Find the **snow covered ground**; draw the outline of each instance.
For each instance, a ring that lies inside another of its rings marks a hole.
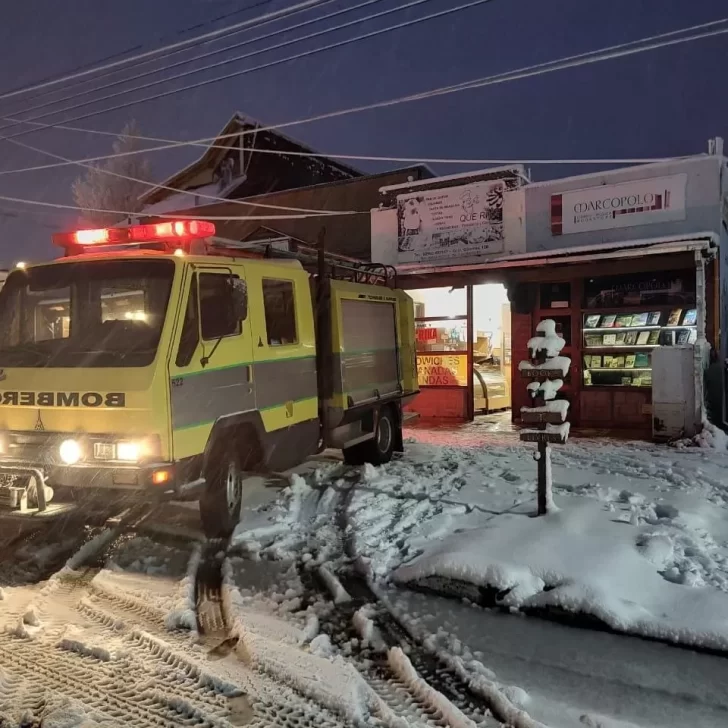
[[[234,541],[255,558],[300,559],[336,575],[352,563],[392,600],[392,609],[418,638],[485,689],[495,690],[526,717],[553,726],[715,726],[728,724],[728,704],[724,698],[728,660],[666,647],[662,642],[723,651],[728,645],[728,450],[675,448],[640,443],[576,439],[554,450],[554,491],[558,512],[535,519],[535,467],[530,448],[501,432],[476,446],[438,446],[429,433],[413,432],[423,442],[408,442],[406,456],[380,468],[347,469],[338,462],[325,462],[304,477],[296,477],[278,502],[257,511],[251,523],[242,522]],[[526,613],[558,618],[658,640],[651,642],[526,618]],[[429,595],[418,610],[412,588],[441,592],[495,608],[467,607]]]

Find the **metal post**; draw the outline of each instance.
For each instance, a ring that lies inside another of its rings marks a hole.
[[[474,377],[473,373],[474,349],[474,318],[473,295],[473,285],[466,285],[466,314],[467,336],[467,398],[466,414],[469,421],[474,421]]]
[[[696,321],[697,329],[697,336],[693,351],[694,400],[694,410],[690,413],[692,421],[692,432],[685,432],[689,436],[696,434],[701,428],[705,413],[704,376],[709,357],[709,347],[706,336],[706,290],[705,261],[701,251],[695,250],[696,299],[697,317]]]
[[[548,502],[547,491],[547,475],[549,470],[547,460],[550,456],[550,449],[546,441],[539,441],[537,452],[538,456],[537,465],[537,509],[538,515],[543,515],[547,513]]]

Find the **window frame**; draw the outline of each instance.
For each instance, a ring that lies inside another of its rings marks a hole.
[[[241,335],[243,331],[243,322],[237,319],[235,331],[221,335],[218,335],[207,338],[203,329],[204,323],[202,313],[203,299],[201,292],[202,280],[203,276],[208,276],[221,278],[228,280],[239,278],[241,277],[234,273],[229,269],[204,269],[196,271],[197,283],[197,299],[198,313],[199,341],[203,343],[208,342],[216,342],[228,338],[236,337]]]
[[[267,346],[271,348],[295,347],[300,346],[300,337],[299,322],[297,312],[296,287],[296,280],[289,278],[263,276],[261,279],[261,288],[263,303],[263,314],[265,329]],[[277,284],[286,284],[290,285],[292,310],[293,315],[294,341],[287,343],[271,343],[271,339],[268,328],[268,319],[266,303],[266,282]]]

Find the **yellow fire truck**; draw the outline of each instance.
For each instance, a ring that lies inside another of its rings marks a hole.
[[[92,495],[109,501],[122,491],[137,501],[199,498],[203,528],[209,537],[229,535],[239,517],[246,473],[286,470],[326,447],[342,448],[347,463],[383,463],[402,448],[402,405],[417,393],[413,304],[383,267],[330,259],[319,249],[312,272],[299,259],[255,258],[216,236],[212,222],[185,220],[67,233],[53,236],[66,255],[49,263],[15,268],[0,292],[0,474],[12,477],[0,489],[2,508],[30,515],[50,514]]]

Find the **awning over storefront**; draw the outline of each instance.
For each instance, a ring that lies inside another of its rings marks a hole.
[[[426,265],[420,263],[398,266],[397,270],[403,286],[412,288],[439,285],[460,285],[465,282],[472,283],[511,280],[534,280],[534,270],[564,266],[587,266],[592,268],[597,263],[605,261],[630,261],[647,256],[653,261],[658,256],[670,256],[670,260],[674,260],[674,256],[681,256],[688,266],[694,258],[695,252],[701,253],[704,258],[712,258],[718,251],[718,236],[710,232],[685,236],[666,237],[584,246],[580,246],[512,255],[491,259],[482,263],[465,265],[452,264]],[[645,269],[651,268],[654,264],[644,260]]]

